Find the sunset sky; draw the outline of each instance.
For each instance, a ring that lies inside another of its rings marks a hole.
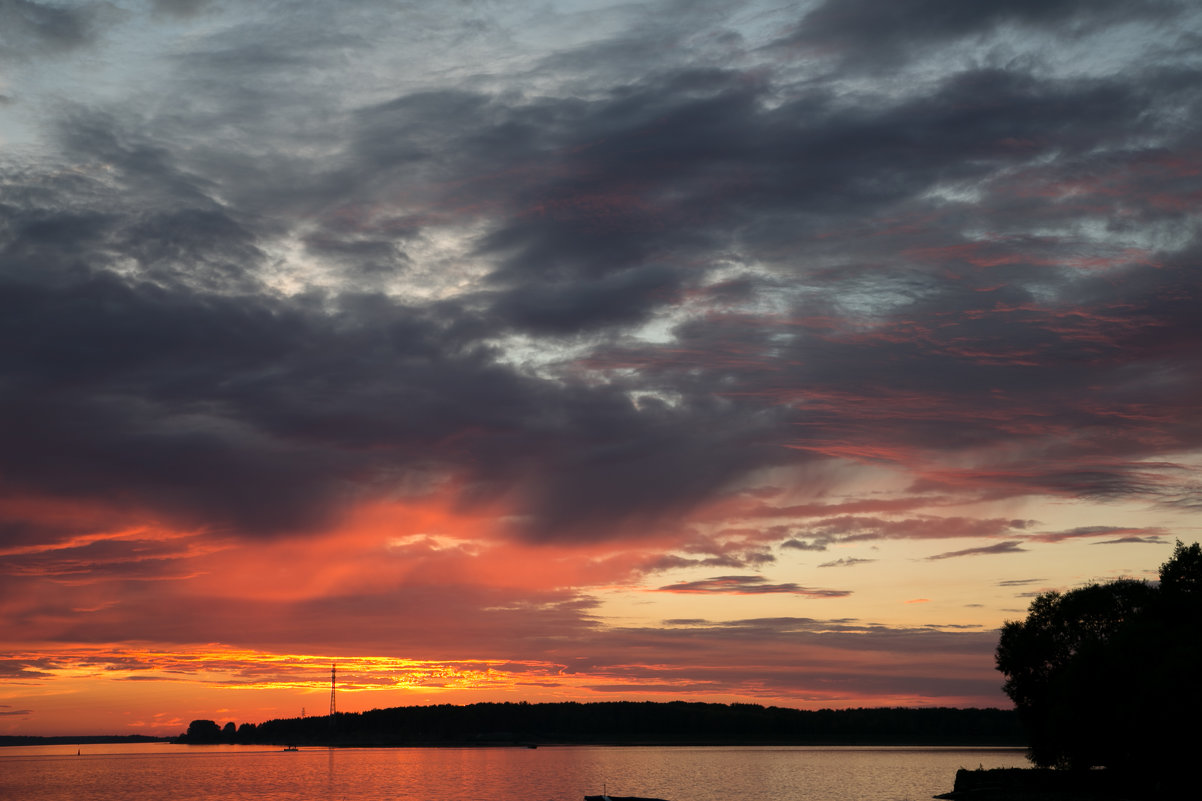
[[[992,663],[998,628],[1041,592],[1124,576],[1151,578],[1176,541],[1199,540],[1202,486],[1202,4],[1164,0],[812,0],[447,2],[166,0],[0,1],[0,734],[179,733],[195,718],[242,722],[329,712],[329,665],[338,662],[340,710],[490,700],[693,700],[823,707],[902,705],[1009,706]]]

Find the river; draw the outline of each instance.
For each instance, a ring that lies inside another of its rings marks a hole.
[[[951,788],[957,768],[1026,766],[1021,749],[880,747],[615,747],[308,749],[291,752],[256,746],[189,746],[156,743],[70,746],[0,747],[0,799],[7,801],[207,801],[211,799],[243,799],[257,801],[485,801],[580,801],[585,794],[648,796],[678,801],[922,801]]]

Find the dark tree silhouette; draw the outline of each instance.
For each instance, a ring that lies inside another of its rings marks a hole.
[[[186,733],[181,737],[182,741],[190,743],[215,743],[221,741],[221,729],[216,722],[209,720],[193,720],[189,725]]]
[[[1160,583],[1163,591],[1188,605],[1192,604],[1195,608],[1202,599],[1202,548],[1197,542],[1187,548],[1179,540],[1172,558],[1160,568]]]
[[[338,714],[338,728],[332,737],[329,717],[279,719],[238,727],[238,742],[260,744],[330,745],[363,746],[566,744],[716,744],[723,743],[768,744],[1018,745],[1024,740],[1014,711],[997,709],[903,708],[801,710],[745,704],[624,702],[494,703],[400,707]]]
[[[1029,757],[1037,766],[1080,769],[1101,766],[1125,772],[1150,771],[1166,776],[1183,772],[1187,754],[1197,746],[1196,736],[1181,738],[1181,731],[1191,731],[1201,707],[1198,675],[1202,670],[1202,550],[1197,543],[1187,547],[1179,541],[1171,558],[1161,567],[1159,585],[1127,579],[1041,595],[1031,603],[1026,620],[1005,623],[996,653],[997,668],[1007,677],[1003,688],[1014,702],[1030,741]]]

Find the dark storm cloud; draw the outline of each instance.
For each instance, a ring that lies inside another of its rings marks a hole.
[[[481,490],[518,488],[539,518],[531,526],[536,533],[569,523],[620,522],[625,515],[666,514],[715,489],[747,467],[780,457],[778,451],[722,464],[705,456],[767,431],[771,416],[750,417],[720,403],[700,403],[683,413],[636,411],[620,394],[550,387],[491,364],[488,352],[461,341],[436,310],[407,308],[380,297],[344,298],[337,313],[257,297],[196,295],[190,288],[127,282],[105,271],[87,271],[68,248],[136,241],[140,257],[154,242],[110,230],[124,222],[94,213],[36,219],[13,231],[5,252],[13,265],[30,264],[29,273],[7,280],[2,323],[7,339],[5,413],[24,425],[6,429],[3,459],[15,468],[13,483],[32,491],[114,497],[180,514],[189,523],[223,521],[246,533],[323,525],[327,512],[369,490],[376,476],[411,465],[420,470],[465,457],[440,453],[439,443],[457,434],[466,457],[480,462],[471,472]],[[197,236],[175,245],[205,247],[206,238]],[[66,265],[58,274],[44,268],[57,259]],[[675,477],[671,489],[656,484],[666,474]],[[31,276],[33,259],[41,259],[42,274]],[[699,440],[695,424],[713,433]]]
[[[269,308],[212,300],[198,304],[193,297],[144,285],[135,287],[100,273],[52,288],[9,283],[4,291],[4,336],[17,346],[6,349],[2,360],[9,377],[2,405],[6,418],[23,421],[20,427],[5,427],[3,451],[11,491],[122,499],[145,508],[175,512],[194,525],[210,517],[251,530],[299,524],[316,513],[335,488],[326,482],[337,473],[337,453],[324,453],[315,465],[316,451],[299,441],[286,441],[247,427],[225,403],[235,406],[267,358],[285,356],[293,347],[282,343],[278,334],[300,334],[305,323],[291,314],[291,321],[277,321]]]
[[[471,320],[452,306],[412,309],[380,297],[345,295],[332,315],[327,304],[284,303],[262,295],[209,295],[202,291],[246,289],[262,259],[255,236],[199,191],[166,150],[125,142],[88,119],[70,137],[116,166],[132,188],[180,197],[179,210],[150,210],[105,203],[107,186],[73,178],[66,186],[9,184],[17,205],[3,242],[7,281],[5,325],[15,346],[4,353],[12,388],[5,401],[9,413],[27,425],[9,433],[5,457],[22,464],[20,484],[52,493],[89,491],[109,497],[108,488],[131,487],[136,502],[182,513],[185,519],[224,521],[246,532],[322,525],[327,507],[352,498],[374,471],[439,460],[437,442],[468,428],[483,432],[466,440],[484,460],[476,477],[485,489],[516,464],[534,472],[539,457],[555,465],[561,480],[546,482],[529,472],[527,495],[551,526],[569,519],[611,518],[612,511],[686,503],[740,470],[693,457],[704,450],[687,424],[635,414],[628,401],[596,392],[554,390],[492,365],[488,352],[460,338],[453,323]],[[734,437],[756,424],[714,405],[696,415],[731,415],[731,422],[712,426],[720,437]],[[653,489],[652,476],[668,473],[686,476],[691,470],[696,479],[665,495]],[[123,280],[104,268],[125,258],[142,265],[138,281]],[[631,457],[645,471],[612,476],[610,465]]]
[[[604,47],[638,54],[638,77],[598,71],[571,92],[490,89],[482,79],[424,89],[389,88],[340,102],[311,76],[371,41],[365,16],[295,15],[275,37],[255,25],[198,36],[173,57],[182,102],[156,112],[149,103],[100,101],[57,114],[55,156],[4,167],[0,248],[3,414],[22,425],[3,430],[0,461],[9,492],[102,499],[246,535],[322,527],[355,502],[456,475],[464,504],[505,498],[517,532],[538,540],[628,537],[677,520],[767,468],[846,459],[909,466],[917,453],[1007,452],[975,468],[923,471],[910,490],[987,499],[1033,494],[1188,503],[1187,470],[1148,458],[1202,443],[1194,408],[1199,387],[1198,246],[1180,241],[1197,199],[1199,157],[1189,138],[1201,91],[1187,68],[1057,78],[1021,66],[957,68],[896,98],[858,93],[766,65],[746,69],[724,44],[718,57],[676,64],[661,45],[675,39],[669,20],[610,39]],[[1116,19],[1159,19],[1167,4],[955,4],[929,1],[850,15],[860,4],[820,6],[801,22],[797,44],[825,39],[843,48],[943,41],[1006,24],[1083,34]],[[828,516],[781,546],[818,551],[832,540],[1007,535],[1014,521]],[[42,47],[87,42],[85,17],[9,2]],[[469,261],[484,277],[431,301],[384,288],[429,270],[451,286]],[[299,243],[306,270],[328,277],[289,297],[279,287],[283,248]],[[584,47],[527,67],[532,88],[554,64],[590,67],[597,56]],[[547,359],[541,372],[523,367],[502,341],[516,334]],[[442,237],[463,244],[443,267],[428,267],[421,254]],[[1071,232],[1105,228],[1117,244],[1036,228],[1053,222]],[[200,3],[159,2],[161,11],[201,11]],[[971,203],[939,196],[967,186],[979,197]],[[734,567],[765,557],[704,555]],[[648,321],[661,324],[652,342],[633,336]],[[1134,230],[1164,231],[1133,245]]]
[[[105,209],[130,218],[119,221],[128,224],[139,216],[165,207],[167,211],[183,208],[219,209],[220,205],[212,196],[218,185],[209,177],[190,170],[183,160],[187,144],[157,139],[136,115],[74,107],[67,109],[57,123],[54,132],[65,157],[101,166],[93,193],[102,195]],[[190,235],[185,230],[177,229],[182,236]],[[253,268],[254,264],[246,264],[243,269]]]
[[[848,59],[873,63],[887,63],[901,59],[913,48],[937,44],[941,41],[993,33],[1001,26],[1014,25],[1029,34],[1033,31],[1062,33],[1071,36],[1116,23],[1134,20],[1164,21],[1172,19],[1183,7],[1182,3],[1169,0],[1098,0],[986,0],[964,4],[953,0],[900,0],[894,3],[870,0],[827,0],[805,14],[796,33],[781,43],[791,47],[801,47],[820,54],[833,51]]]
[[[0,59],[66,51],[90,44],[96,35],[96,19],[99,12],[104,10],[104,5],[99,3],[87,3],[77,6],[67,6],[22,0],[0,0]]]
[[[428,93],[401,98],[362,115],[357,171],[443,179],[447,187],[429,200],[447,212],[470,216],[513,209],[483,241],[481,254],[500,259],[492,280],[504,287],[495,306],[502,322],[548,334],[644,320],[654,309],[676,302],[680,287],[695,285],[737,238],[747,256],[770,257],[781,236],[795,237],[833,212],[865,213],[929,188],[933,180],[964,179],[1038,155],[1053,144],[1046,133],[1068,127],[1073,136],[1057,136],[1054,147],[1090,148],[1117,134],[1105,125],[1126,106],[1133,115],[1148,102],[1119,84],[1042,84],[1018,74],[984,70],[953,77],[932,96],[878,109],[835,107],[824,93],[811,93],[784,105],[769,105],[770,86],[743,81],[736,72],[711,70],[658,74],[589,102],[549,100],[507,106],[465,93]],[[1032,142],[1028,153],[1007,148],[1006,141]]]
[[[521,210],[486,238],[484,252],[502,257],[494,280],[507,283],[547,282],[540,292],[565,292],[578,281],[592,282],[672,257],[677,270],[687,265],[694,281],[737,240],[744,257],[766,258],[788,272],[805,271],[802,263],[783,262],[773,252],[783,241],[802,245],[809,226],[828,223],[831,215],[867,215],[928,189],[937,181],[974,179],[1008,164],[1018,164],[1055,148],[1059,153],[1081,152],[1131,134],[1114,124],[1115,117],[1138,115],[1149,106],[1149,98],[1118,82],[1041,82],[1020,73],[978,69],[953,76],[930,95],[880,107],[844,107],[822,92],[811,92],[782,105],[771,104],[770,86],[742,81],[732,72],[662,74],[589,103],[545,103],[506,114],[517,119],[491,123],[495,130],[529,130],[522,117],[553,122],[542,152],[528,152],[527,160],[548,159],[541,170],[517,174],[516,189],[504,206]],[[463,99],[455,104],[457,119],[490,125],[475,102],[466,115]],[[487,160],[513,158],[513,138],[504,137],[505,146]],[[389,138],[389,147],[408,146],[409,137]],[[675,295],[659,289],[659,304],[671,303]],[[489,136],[477,135],[476,140],[494,150]],[[1006,142],[1029,142],[1017,151]],[[609,283],[595,284],[602,297]],[[584,314],[581,327],[596,318]]]
[[[152,0],[155,12],[163,14],[184,17],[192,16],[203,10],[212,0]]]
[[[570,333],[603,325],[637,324],[649,319],[652,312],[678,296],[682,277],[666,269],[649,268],[637,271],[632,270],[593,281],[578,281],[548,286],[538,284],[505,294],[493,307],[498,316],[518,328],[539,333],[555,334]]]

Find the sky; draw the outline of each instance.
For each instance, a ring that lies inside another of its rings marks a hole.
[[[1202,6],[1170,0],[810,0],[457,2],[160,0],[0,1],[0,734],[180,733],[192,719],[245,722],[329,713],[329,668],[337,663],[339,710],[476,701],[683,700],[822,708],[869,706],[1009,706],[993,663],[998,628],[1042,593],[1120,577],[1153,578],[1176,540],[1198,541],[1202,482]]]

